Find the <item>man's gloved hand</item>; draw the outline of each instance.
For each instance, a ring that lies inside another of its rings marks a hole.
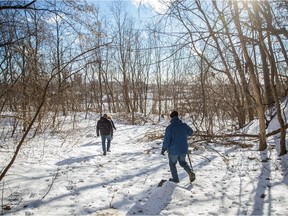
[[[161,151],[161,155],[165,155],[165,150],[162,149]]]

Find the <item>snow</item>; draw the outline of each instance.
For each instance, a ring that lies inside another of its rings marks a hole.
[[[190,156],[197,179],[191,185],[187,173],[177,164],[180,183],[165,182],[162,187],[156,187],[161,179],[170,179],[170,175],[167,155],[161,155],[162,138],[152,140],[147,138],[148,134],[156,132],[163,135],[168,120],[159,124],[131,125],[123,124],[114,117],[114,122],[117,128],[111,146],[111,151],[103,157],[100,138],[96,137],[95,126],[99,116],[89,115],[87,119],[79,115],[73,131],[71,121],[67,118],[60,131],[46,132],[39,135],[24,144],[15,162],[0,185],[1,191],[1,205],[12,209],[1,211],[5,215],[170,215],[288,215],[287,195],[288,191],[288,179],[287,175],[288,161],[287,155],[278,158],[277,148],[270,147],[264,152],[257,151],[257,145],[250,148],[241,148],[235,145],[227,146],[212,144],[197,144],[198,148],[191,147],[191,152]],[[10,160],[15,148],[13,139],[8,139],[1,145],[0,170],[4,168]],[[248,126],[246,132],[257,131],[257,120]],[[268,143],[275,145],[278,141],[277,135],[269,139]],[[260,162],[264,157],[269,157],[268,162]]]

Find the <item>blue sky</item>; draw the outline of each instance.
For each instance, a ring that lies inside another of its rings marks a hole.
[[[145,19],[150,16],[156,15],[156,12],[160,13],[164,11],[165,10],[165,6],[160,2],[164,0],[119,0],[118,1],[125,3],[126,9],[126,11],[130,13],[129,14],[135,18],[140,19]],[[93,2],[101,7],[106,7],[108,8],[113,2],[117,1],[118,0],[86,0],[89,2]],[[172,1],[170,0],[165,0],[167,2]]]
[[[141,28],[142,24],[148,23],[148,20],[159,12],[161,7],[159,5],[158,0],[87,0],[88,3],[93,3],[98,7],[100,8],[101,14],[107,17],[109,17],[112,12],[110,10],[112,5],[118,1],[122,2],[125,8],[125,10],[128,14],[129,18],[131,18],[135,21],[136,25],[137,26]]]
[[[126,2],[129,7],[132,10],[138,10],[138,6],[141,5],[141,6],[152,7],[150,8],[156,11],[159,12],[164,11],[165,7],[161,2],[169,2],[172,0],[117,0],[119,1]],[[95,2],[103,4],[109,4],[114,1],[118,1],[116,0],[86,0],[89,2]]]

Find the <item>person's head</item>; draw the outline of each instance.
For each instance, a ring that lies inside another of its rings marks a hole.
[[[170,115],[171,119],[172,118],[176,116],[178,116],[178,112],[176,111],[172,111]]]
[[[106,118],[107,118],[107,114],[103,114],[103,117]]]
[[[112,116],[110,115],[109,114],[107,118],[110,120],[112,120]]]

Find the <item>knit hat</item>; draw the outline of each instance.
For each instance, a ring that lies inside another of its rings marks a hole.
[[[177,111],[173,111],[172,113],[171,111],[170,117],[173,118],[173,117],[178,116],[178,112]]]

